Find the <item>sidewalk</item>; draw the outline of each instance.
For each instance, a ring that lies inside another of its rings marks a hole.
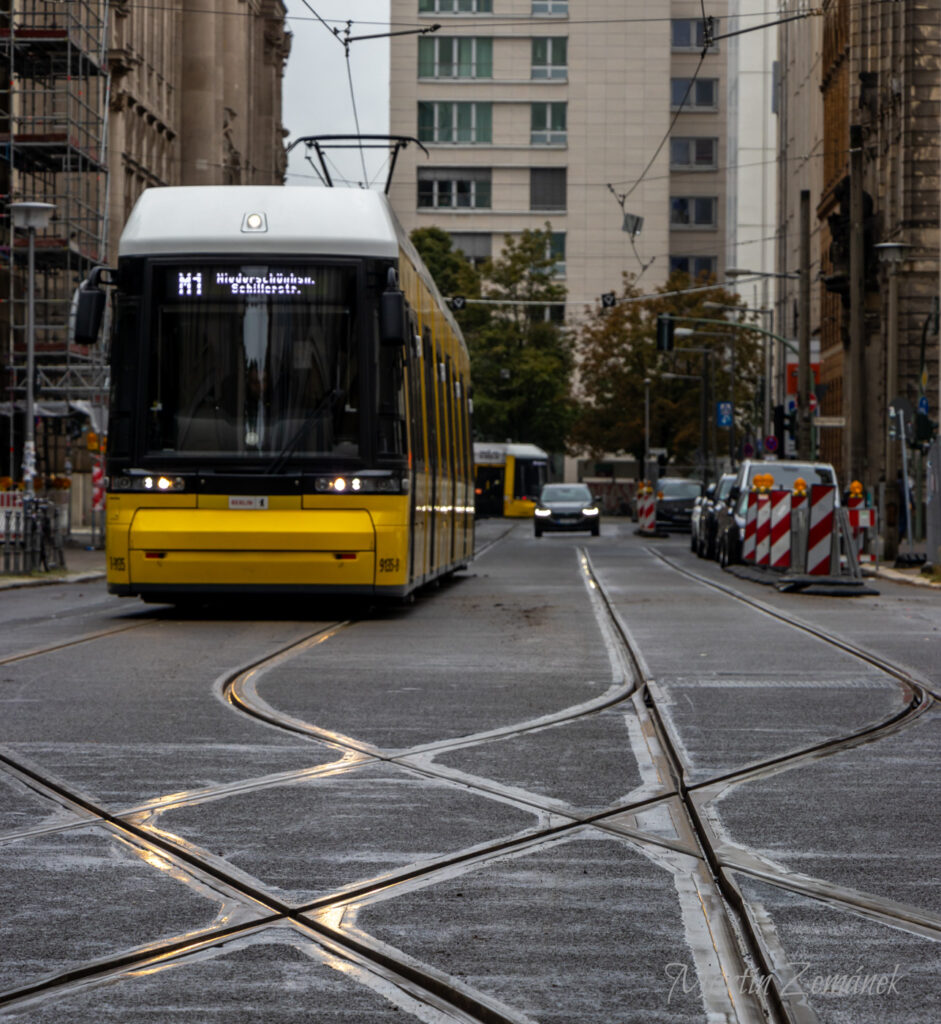
[[[0,575],[0,590],[65,583],[84,582],[104,578],[106,570],[105,552],[103,548],[93,549],[90,544],[90,535],[84,538],[79,535],[72,538],[65,548],[66,571],[41,572],[23,575]]]

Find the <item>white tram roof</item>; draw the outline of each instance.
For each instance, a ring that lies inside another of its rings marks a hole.
[[[507,457],[546,459],[548,455],[544,450],[532,444],[524,443],[474,442],[474,459],[476,464],[504,464]]]
[[[383,193],[361,189],[273,186],[186,186],[149,188],[143,192],[132,211],[119,241],[119,256],[189,253],[323,255],[398,258],[400,245],[408,243]],[[251,214],[262,214],[265,230],[247,230],[246,221]]]

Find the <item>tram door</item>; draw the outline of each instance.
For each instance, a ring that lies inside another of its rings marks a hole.
[[[477,516],[503,516],[505,478],[505,466],[481,465],[476,467],[475,474],[475,509]]]

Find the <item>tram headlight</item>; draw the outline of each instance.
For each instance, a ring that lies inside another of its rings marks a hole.
[[[360,494],[376,493],[383,494],[402,494],[410,491],[408,477],[400,477],[394,474],[372,475],[364,474],[355,476],[320,476],[315,479],[315,492],[322,494],[345,494],[349,492]]]
[[[165,474],[146,474],[115,478],[113,484],[113,490],[131,490],[158,493],[179,492],[186,490],[186,480],[181,476],[171,477]]]

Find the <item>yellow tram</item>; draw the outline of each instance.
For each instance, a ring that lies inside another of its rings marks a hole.
[[[150,188],[138,200],[121,238],[114,301],[107,502],[107,571],[109,592],[157,602],[224,593],[348,594],[402,598],[423,584],[467,565],[473,556],[474,525],[469,358],[460,331],[382,193],[360,190],[272,187]],[[104,301],[95,277],[78,290],[76,340],[94,336]]]
[[[537,500],[548,475],[548,454],[533,444],[474,442],[475,481],[475,503],[477,516],[532,517]]]

